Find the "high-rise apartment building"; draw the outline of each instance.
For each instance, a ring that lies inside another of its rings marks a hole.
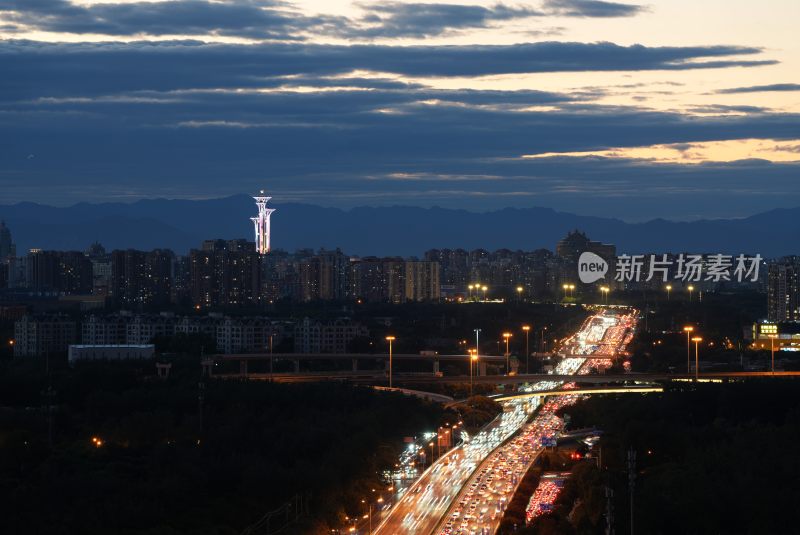
[[[27,263],[27,283],[28,287],[37,291],[56,292],[67,294],[90,294],[92,290],[92,264],[88,257],[82,252],[76,251],[45,251],[34,249],[29,252]]]
[[[138,307],[152,305],[164,305],[170,302],[172,289],[174,254],[171,250],[159,249],[151,251],[130,250],[116,250],[111,253],[111,277],[110,292],[115,301],[122,306]]]
[[[767,298],[768,302],[768,319],[772,322],[793,322],[800,321],[800,256],[790,256],[769,263],[768,268]]]
[[[247,306],[256,304],[260,301],[261,283],[261,268],[260,255],[256,251],[253,243],[245,240],[211,240],[203,242],[202,249],[190,251],[191,294],[194,304],[202,307],[225,306]]]
[[[6,225],[5,221],[0,221],[0,263],[5,262],[8,258],[16,256],[16,250],[15,245],[13,242],[10,230]]]

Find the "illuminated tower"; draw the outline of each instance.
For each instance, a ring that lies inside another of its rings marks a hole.
[[[270,220],[271,214],[276,210],[265,207],[271,198],[263,195],[265,190],[261,190],[259,196],[254,197],[258,208],[258,216],[250,219],[254,222],[255,232],[256,251],[261,254],[267,254],[270,250]]]

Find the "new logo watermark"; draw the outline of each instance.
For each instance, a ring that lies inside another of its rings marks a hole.
[[[760,270],[763,259],[759,253],[752,257],[741,253],[737,256],[721,254],[710,254],[706,255],[682,253],[678,255],[630,255],[624,254],[616,257],[616,271],[614,279],[619,282],[647,282],[653,280],[665,282],[673,280],[687,282],[709,281],[714,282],[728,281],[745,282],[755,282],[759,280]],[[578,261],[578,275],[581,282],[587,284],[595,282],[605,277],[609,269],[608,262],[597,254],[588,251],[581,254]]]
[[[609,268],[608,264],[603,258],[596,254],[591,252],[583,252],[580,256],[578,262],[578,275],[581,282],[585,284],[589,284],[604,278]]]

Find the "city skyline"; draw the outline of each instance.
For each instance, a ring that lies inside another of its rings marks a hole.
[[[799,0],[0,0],[0,447],[0,513],[7,533],[322,535],[481,535],[794,532],[800,470],[795,454],[800,418],[800,86]]]
[[[481,209],[540,206],[589,215],[611,214],[629,222],[661,217],[678,220],[746,216],[769,209],[800,206],[798,46],[793,27],[800,5],[788,0],[732,5],[723,1],[626,3],[583,0],[543,0],[505,4],[471,1],[418,4],[405,2],[136,1],[50,0],[33,3],[0,1],[0,66],[11,81],[0,95],[4,202],[37,201],[63,206],[77,202],[124,201],[153,197],[210,198],[259,189],[265,183],[277,199],[333,207],[402,205]]]

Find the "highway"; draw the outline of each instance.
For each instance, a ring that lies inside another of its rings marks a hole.
[[[543,440],[554,438],[563,430],[563,422],[555,413],[561,408],[575,403],[586,395],[577,393],[572,395],[548,397],[532,421],[524,426],[518,435],[489,454],[481,464],[456,498],[435,532],[440,535],[469,535],[479,533],[495,533],[500,523],[503,513],[522,478],[542,448]],[[556,371],[559,375],[586,374],[594,368],[611,365],[614,360],[631,340],[636,316],[601,312],[586,320],[579,331],[563,343],[562,349],[571,355],[560,362]],[[523,389],[530,392],[552,390],[558,387],[575,388],[574,383],[561,384],[557,381],[542,381]]]
[[[542,398],[514,399],[504,402],[502,415],[465,444],[457,447],[437,461],[398,500],[374,532],[389,535],[399,534],[470,533],[477,528],[495,529],[503,510],[521,475],[533,459],[543,435],[555,433],[560,427],[560,420],[554,416],[554,410],[578,396],[558,396],[547,400],[531,424],[525,425]],[[633,325],[634,316],[619,316],[615,313],[602,311],[586,320],[580,331],[562,345],[566,353],[614,356],[614,351],[626,338],[623,331]],[[570,376],[581,372],[586,359],[575,357],[562,360],[556,371],[558,376]],[[529,386],[526,391],[549,390],[562,386],[563,381],[544,380]],[[606,343],[596,346],[586,343],[595,337]],[[509,441],[522,428],[522,434]],[[617,346],[611,343],[611,339],[619,340]]]
[[[517,400],[506,403],[502,414],[467,443],[456,447],[438,460],[402,496],[374,532],[378,534],[415,534],[432,533],[463,485],[468,480],[478,463],[521,427],[528,418],[538,400]]]

